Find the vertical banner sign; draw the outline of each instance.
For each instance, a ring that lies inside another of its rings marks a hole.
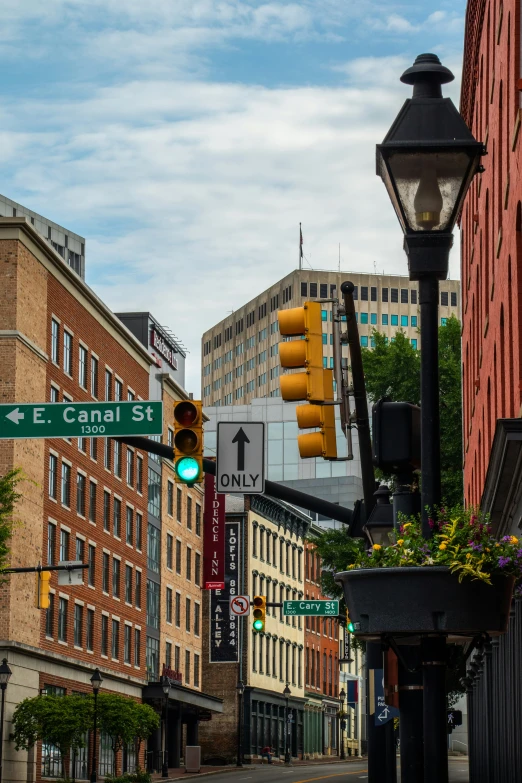
[[[203,567],[203,588],[209,590],[223,589],[225,585],[225,495],[216,493],[215,482],[215,476],[205,472],[204,522]]]
[[[213,590],[210,594],[210,641],[209,646],[211,663],[236,663],[239,659],[239,640],[238,631],[240,619],[230,612],[230,599],[239,594],[239,583],[238,579],[239,563],[239,522],[233,522],[225,524],[225,587],[221,590]]]

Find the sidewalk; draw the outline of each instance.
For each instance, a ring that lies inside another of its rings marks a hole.
[[[261,766],[260,761],[255,761],[251,764],[247,763],[240,767],[233,765],[209,766],[201,765],[201,773],[185,773],[185,767],[169,769],[169,773],[168,778],[164,779],[160,773],[152,773],[152,782],[161,781],[176,780],[180,778],[187,779],[191,777],[200,777],[204,775],[209,775],[226,772],[240,771]],[[364,760],[354,756],[342,760],[337,756],[331,756],[323,759],[305,760],[292,760],[292,767],[303,766],[311,766],[329,764],[337,764],[355,762]],[[274,766],[284,767],[284,762],[275,761]]]

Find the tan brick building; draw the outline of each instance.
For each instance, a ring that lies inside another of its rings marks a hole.
[[[78,559],[89,564],[82,587],[59,586],[55,572],[51,579],[51,607],[45,612],[34,607],[35,575],[12,575],[1,589],[0,653],[7,658],[13,674],[7,690],[6,738],[14,706],[23,698],[37,695],[42,688],[60,693],[91,690],[89,678],[97,666],[103,675],[103,689],[139,698],[147,680],[144,647],[146,629],[145,576],[147,568],[145,531],[147,455],[108,439],[4,440],[0,442],[0,469],[4,472],[19,465],[27,476],[17,514],[21,521],[12,542],[12,566],[55,564],[60,560]],[[78,275],[23,217],[0,219],[0,298],[1,402],[78,401],[148,399],[150,356]],[[35,753],[15,752],[12,741],[4,741],[4,781],[39,780],[42,775],[53,776],[60,763],[56,748],[45,745]],[[102,738],[99,756],[101,774],[110,771],[112,764],[106,741]],[[78,761],[77,773],[88,765],[87,751]],[[131,769],[136,762],[131,753],[125,754],[124,765]]]

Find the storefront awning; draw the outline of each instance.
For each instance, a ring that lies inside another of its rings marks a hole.
[[[223,701],[216,697],[197,691],[187,688],[182,685],[171,685],[169,693],[169,701],[177,702],[204,710],[208,710],[215,713],[223,713]],[[149,683],[143,690],[143,699],[146,701],[152,700],[165,699],[161,682]]]

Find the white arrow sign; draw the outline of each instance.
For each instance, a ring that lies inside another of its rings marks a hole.
[[[18,424],[21,419],[24,419],[25,415],[25,414],[19,411],[19,408],[16,408],[8,414],[6,414],[6,418],[12,421],[13,423]]]
[[[381,721],[386,719],[388,715],[389,711],[388,707],[386,706],[382,712],[378,715],[378,719]]]
[[[243,494],[264,493],[264,442],[265,438],[263,422],[218,422],[217,429],[217,448],[216,491],[220,493]]]

